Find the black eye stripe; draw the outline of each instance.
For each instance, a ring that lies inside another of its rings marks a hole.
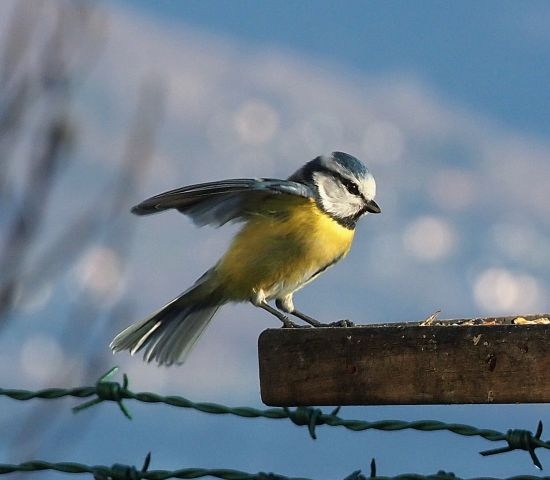
[[[341,180],[343,184],[350,193],[354,195],[360,195],[359,189],[357,185],[351,181],[345,178],[342,178]]]
[[[325,167],[318,167],[314,170],[312,170],[311,175],[315,172],[324,173],[337,179],[341,182],[350,194],[358,196],[365,200],[363,195],[356,184],[336,171],[329,169]]]
[[[338,174],[334,175],[337,177],[348,191],[351,194],[359,197],[365,200],[365,199],[364,195],[360,192],[358,185],[356,184],[352,181]]]

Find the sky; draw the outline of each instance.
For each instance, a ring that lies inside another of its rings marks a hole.
[[[386,75],[393,72],[417,77],[448,98],[466,108],[486,114],[497,121],[521,131],[549,135],[550,131],[547,106],[550,99],[544,86],[550,73],[549,61],[550,35],[546,27],[550,14],[550,7],[547,2],[484,1],[442,2],[431,0],[421,2],[395,1],[348,1],[343,4],[331,1],[280,2],[275,0],[260,2],[242,0],[232,3],[231,8],[216,0],[180,2],[165,0],[154,2],[139,0],[119,4],[136,6],[149,15],[162,19],[194,26],[267,48],[299,53],[321,61],[329,60],[334,68],[367,73],[371,75]]]
[[[442,318],[550,312],[550,202],[546,201],[550,175],[550,115],[547,82],[550,66],[550,37],[544,25],[550,14],[547,2],[345,2],[302,2],[122,1],[102,5],[96,32],[103,43],[97,60],[75,94],[72,114],[78,119],[78,152],[55,188],[40,241],[46,246],[66,224],[86,210],[113,181],[142,85],[154,85],[164,93],[165,107],[150,167],[130,191],[126,210],[148,196],[186,184],[233,177],[286,177],[316,155],[340,149],[363,159],[377,180],[377,200],[384,213],[361,220],[350,256],[298,294],[294,301],[303,311],[325,322],[347,317],[359,324],[421,320],[440,308]],[[275,320],[245,304],[223,308],[184,366],[163,370],[122,353],[113,358],[106,345],[119,328],[91,318],[87,324],[71,318],[71,306],[81,294],[99,306],[123,301],[132,304],[122,326],[142,318],[184,290],[219,258],[237,227],[197,229],[189,220],[172,212],[148,218],[122,217],[134,231],[131,245],[124,248],[99,240],[83,249],[70,271],[26,279],[9,328],[0,337],[0,376],[2,387],[60,386],[70,378],[83,384],[95,381],[103,371],[88,371],[91,351],[130,375],[132,389],[184,395],[194,400],[260,406],[256,339],[263,329],[277,326]],[[71,417],[68,401],[58,428],[35,444],[36,455],[46,460],[137,464],[152,449],[154,468],[223,467],[321,479],[342,478],[376,458],[380,474],[453,472],[461,477],[536,474],[525,451],[482,459],[477,452],[495,445],[442,433],[358,433],[322,428],[315,442],[308,439],[306,431],[288,423],[215,417],[158,406],[129,404],[135,419],[129,423],[112,404]],[[481,406],[349,407],[341,411],[344,418],[413,420],[426,418],[496,429],[533,428],[547,414],[544,405]],[[31,406],[2,400],[0,424],[10,428]],[[27,461],[11,444],[0,440],[0,461]],[[68,341],[62,330],[67,320],[75,325]],[[53,24],[46,14],[41,29]]]

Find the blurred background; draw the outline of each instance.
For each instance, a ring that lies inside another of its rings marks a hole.
[[[420,320],[441,308],[441,318],[548,312],[550,308],[550,89],[550,4],[543,1],[438,2],[378,1],[166,1],[120,0],[112,2],[37,0],[5,0],[0,5],[0,386],[5,388],[90,385],[114,364],[130,375],[131,388],[237,405],[260,406],[256,339],[263,329],[279,325],[272,317],[243,304],[222,309],[183,367],[167,369],[141,363],[141,358],[110,354],[108,343],[117,331],[152,312],[185,289],[220,257],[237,227],[196,229],[186,217],[173,213],[144,218],[131,216],[128,208],[148,196],[186,184],[233,177],[285,177],[319,154],[341,149],[364,160],[375,175],[383,214],[361,221],[350,257],[298,294],[296,301],[306,313],[325,321],[348,318],[358,323]],[[320,427],[316,442],[290,423],[217,417],[162,406],[128,403],[135,418],[131,423],[112,405],[102,405],[72,416],[74,400],[24,403],[0,400],[0,463],[16,463],[34,458],[95,464],[140,464],[147,451],[153,451],[152,468],[222,467],[323,479],[342,478],[376,458],[379,474],[454,472],[461,477],[536,474],[526,452],[483,458],[476,452],[494,445],[480,439],[466,439],[447,433],[356,433]],[[535,428],[537,420],[550,420],[544,405],[514,406],[349,407],[342,410],[344,418],[413,420],[426,418],[496,429]],[[35,473],[24,478],[61,478],[61,474]],[[550,466],[550,455],[540,452],[542,463]]]

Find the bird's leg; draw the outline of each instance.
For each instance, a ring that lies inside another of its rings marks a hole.
[[[257,306],[263,309],[276,316],[283,324],[283,328],[295,328],[299,326],[290,320],[286,315],[274,308],[269,305],[266,301],[262,301],[262,302],[255,306]]]
[[[353,322],[346,320],[342,320],[334,322],[327,324],[321,322],[299,311],[295,308],[293,303],[292,294],[291,294],[281,299],[276,299],[276,305],[278,309],[295,316],[299,318],[314,327],[320,328],[321,327],[350,327],[354,326]]]
[[[270,306],[265,299],[266,297],[264,291],[260,289],[258,291],[254,291],[254,296],[250,298],[250,302],[254,305],[267,311],[278,318],[283,324],[283,327],[290,328],[298,327],[298,325],[293,322],[285,315],[281,312]]]
[[[278,309],[291,314],[299,318],[314,327],[321,327],[326,325],[311,317],[310,317],[295,309],[292,298],[292,293],[281,299],[276,299],[276,305]]]
[[[299,318],[314,327],[322,327],[329,326],[301,312],[296,309],[289,313]]]

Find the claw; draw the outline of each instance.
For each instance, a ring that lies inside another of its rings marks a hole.
[[[280,318],[283,324],[281,328],[298,328],[299,326],[286,317],[282,318]]]
[[[345,319],[343,320],[341,320],[334,322],[331,323],[325,326],[329,327],[340,327],[345,328],[354,327],[355,325],[352,321]]]

